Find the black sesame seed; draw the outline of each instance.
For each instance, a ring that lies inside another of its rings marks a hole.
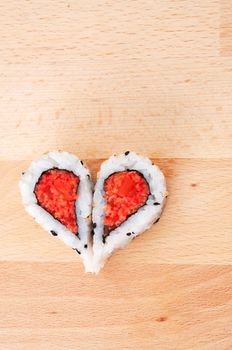
[[[85,243],[84,248],[87,249],[88,247],[87,243],[86,245]]]
[[[127,156],[130,152],[131,151],[126,151],[124,154]]]
[[[132,234],[135,234],[135,232],[132,232]]]
[[[158,202],[154,202],[155,207],[156,206],[160,205],[160,203]]]
[[[102,236],[102,241],[105,245],[106,239],[106,237],[104,236]]]
[[[130,236],[131,234],[131,232],[129,232],[128,231],[127,236]]]
[[[57,236],[58,235],[55,231],[51,230],[50,232],[53,236]]]
[[[83,161],[81,159],[80,161],[83,166]]]
[[[93,223],[93,227],[94,229],[98,226],[97,225],[96,223]]]
[[[74,249],[80,256],[81,252],[77,249]]]
[[[26,172],[22,172],[22,175],[26,174],[24,173]]]
[[[87,175],[87,176],[90,180],[90,175],[88,174]]]
[[[153,223],[155,224],[159,222],[160,218],[159,218]]]
[[[91,231],[92,235],[96,234],[95,233],[94,230]]]

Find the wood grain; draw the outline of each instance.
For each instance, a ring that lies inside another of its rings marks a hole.
[[[69,348],[88,349],[96,347],[103,350],[112,349],[152,349],[161,346],[165,349],[173,350],[198,349],[230,349],[231,343],[231,298],[230,289],[232,281],[232,272],[230,267],[221,266],[161,265],[139,261],[135,263],[118,265],[116,269],[109,266],[98,277],[80,274],[73,263],[0,263],[1,269],[3,273],[0,278],[1,282],[6,287],[1,297],[3,304],[0,312],[2,341],[3,348],[9,350],[28,348],[39,349],[51,349],[55,343],[57,349]]]
[[[133,148],[152,157],[174,157],[209,158],[232,157],[232,122],[231,118],[232,100],[232,81],[231,62],[221,63],[219,35],[220,27],[220,9],[218,1],[207,0],[201,1],[123,1],[94,1],[91,5],[81,1],[22,1],[19,9],[16,0],[0,4],[0,13],[3,13],[0,29],[1,39],[0,56],[1,64],[1,94],[0,117],[8,122],[1,125],[1,143],[0,156],[5,159],[31,159],[35,156],[52,149],[63,148],[71,152],[77,153],[83,158],[97,158],[108,157],[111,153]],[[9,32],[10,23],[14,23]]]
[[[222,56],[231,56],[232,54],[232,4],[231,0],[221,0],[221,17],[220,36],[221,46],[220,51]]]
[[[231,0],[204,0],[126,1],[96,0],[89,2],[82,0],[11,0],[0,3],[0,141],[1,198],[0,211],[1,240],[0,252],[0,348],[6,350],[50,349],[114,350],[228,350],[232,349],[232,256],[231,252],[232,208],[232,61]],[[18,190],[18,181],[21,173],[35,157],[54,148],[73,152],[86,161],[95,177],[102,161],[113,153],[134,150],[150,157],[158,164],[166,175],[170,195],[162,219],[147,232],[113,255],[99,276],[85,275],[78,255],[42,230],[24,211]]]

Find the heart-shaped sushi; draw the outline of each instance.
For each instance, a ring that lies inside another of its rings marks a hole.
[[[86,272],[93,272],[98,273],[109,256],[115,249],[124,247],[128,242],[158,221],[162,212],[167,194],[164,176],[158,167],[153,164],[148,158],[142,157],[133,152],[127,152],[119,156],[112,156],[102,164],[95,187],[94,194],[92,192],[92,184],[89,171],[83,163],[76,157],[66,152],[50,152],[33,162],[27,171],[23,173],[20,183],[20,189],[26,209],[35,219],[41,225],[54,236],[56,236],[74,249],[82,257]]]

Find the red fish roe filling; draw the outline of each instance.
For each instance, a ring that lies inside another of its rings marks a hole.
[[[131,170],[129,171],[124,171],[115,173],[109,176],[106,180],[104,184],[105,197],[106,203],[105,209],[104,228],[104,235],[106,236],[114,229],[123,223],[129,216],[133,214],[141,207],[145,204],[150,193],[149,186],[143,175],[138,172],[139,171]]]
[[[56,219],[66,226],[68,230],[76,234],[78,233],[78,229],[76,217],[75,203],[77,199],[77,192],[79,184],[79,178],[70,171],[54,168],[46,171],[41,175],[35,187],[34,191],[39,205],[48,212]]]

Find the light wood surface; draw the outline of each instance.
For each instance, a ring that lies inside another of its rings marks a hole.
[[[0,215],[1,239],[0,254],[0,348],[6,350],[93,350],[228,350],[232,349],[232,79],[232,2],[228,0],[127,1],[41,0],[11,0],[0,3],[0,143],[1,194]],[[159,223],[125,248],[115,253],[98,276],[85,275],[78,255],[58,240],[48,235],[24,212],[18,190],[18,181],[21,173],[35,157],[55,148],[75,153],[87,163],[95,176],[102,161],[113,153],[132,150],[151,157],[165,173],[170,194],[165,211]]]

